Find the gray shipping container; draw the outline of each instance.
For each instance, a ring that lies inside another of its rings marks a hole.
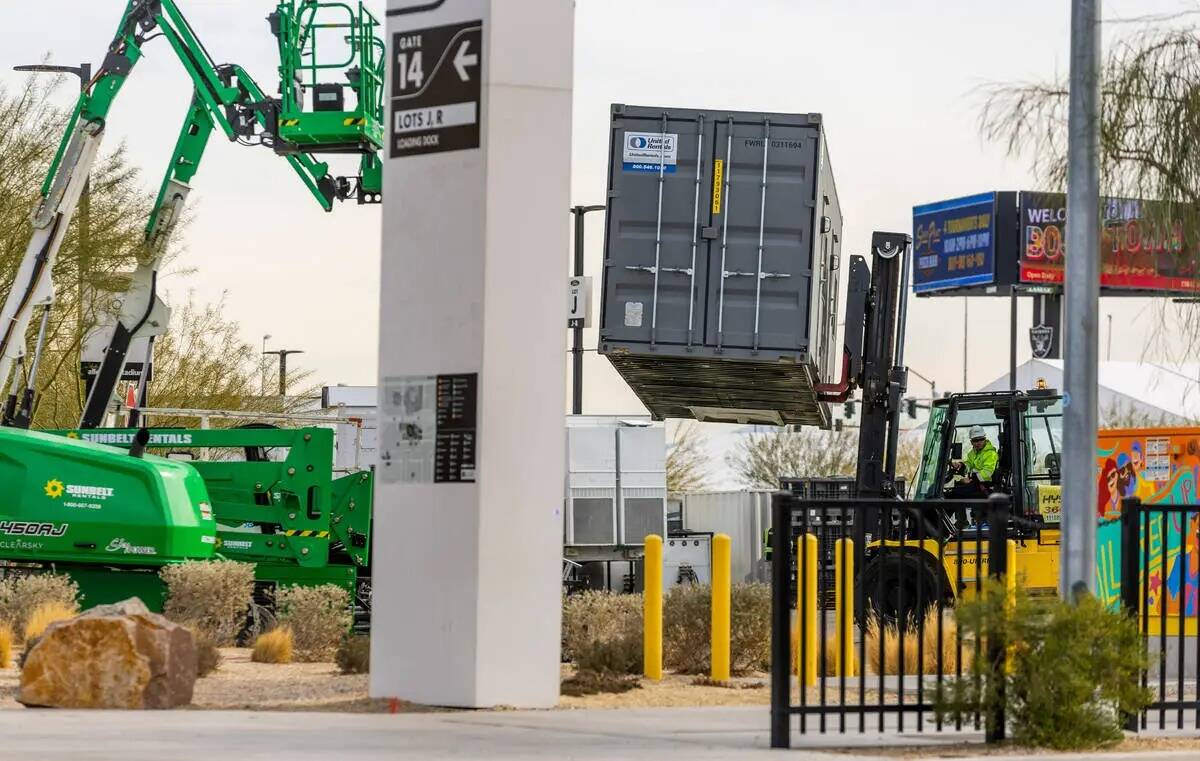
[[[843,347],[837,339],[838,272],[842,218],[819,115],[734,112],[613,105],[612,114],[600,347],[655,419],[686,418],[715,421],[807,424],[830,427],[829,407],[819,402],[813,385],[839,379]]]

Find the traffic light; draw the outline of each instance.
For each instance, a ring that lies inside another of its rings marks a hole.
[[[844,403],[844,418],[849,419],[853,417],[855,413],[855,402],[851,400]]]
[[[839,433],[843,431],[843,421],[840,419],[835,419],[833,422],[833,429],[835,433]]]
[[[917,400],[914,398],[908,398],[904,400],[907,414],[910,418],[915,419],[917,418]]]

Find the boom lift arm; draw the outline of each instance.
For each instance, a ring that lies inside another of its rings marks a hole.
[[[144,44],[155,37],[165,37],[194,83],[193,99],[145,231],[145,239],[131,284],[120,300],[118,322],[96,382],[92,384],[80,427],[99,426],[123,370],[129,345],[134,337],[162,334],[170,313],[156,295],[156,275],[211,133],[218,126],[232,142],[269,147],[284,156],[324,210],[331,211],[334,201],[356,196],[360,204],[379,202],[379,140],[374,140],[381,114],[378,90],[367,90],[382,74],[382,57],[376,64],[374,36],[364,55],[364,42],[353,39],[351,61],[358,55],[373,79],[358,75],[361,121],[342,119],[345,130],[365,136],[358,143],[364,175],[356,179],[331,177],[328,165],[312,157],[323,147],[299,134],[286,141],[280,137],[281,112],[303,110],[303,93],[286,104],[267,96],[249,74],[237,65],[216,65],[173,0],[129,0],[102,66],[80,96],[41,190],[42,198],[33,217],[33,235],[0,314],[0,398],[7,396],[3,422],[27,427],[32,416],[36,372],[44,338],[41,330],[19,405],[18,398],[21,370],[12,371],[24,358],[26,337],[37,306],[43,307],[43,327],[53,302],[52,269],[86,181],[99,150],[110,108],[140,58]],[[329,5],[310,0],[287,0],[271,15],[273,28],[277,16],[307,29],[318,28],[315,13]],[[333,7],[349,9],[354,36],[368,35],[377,25],[360,4],[358,17],[345,3],[334,3]],[[315,48],[296,51],[293,58],[309,54],[316,66]],[[306,38],[299,45],[315,45]]]

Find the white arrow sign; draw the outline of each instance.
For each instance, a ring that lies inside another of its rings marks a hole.
[[[467,67],[478,65],[478,55],[466,53],[470,44],[470,40],[464,40],[461,44],[453,60],[454,65],[461,80],[465,82],[471,81],[467,71]]]

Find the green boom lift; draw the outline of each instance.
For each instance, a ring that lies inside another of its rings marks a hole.
[[[0,560],[8,572],[56,568],[77,578],[90,605],[138,593],[152,606],[162,603],[156,571],[166,563],[223,556],[255,562],[262,583],[339,583],[354,592],[359,570],[370,562],[371,473],[332,478],[332,433],[328,429],[201,431],[98,431],[117,388],[132,340],[164,333],[170,312],[157,293],[157,272],[212,133],[219,129],[231,142],[268,148],[286,160],[325,212],[337,201],[381,202],[385,48],[378,23],[361,2],[280,1],[267,20],[279,46],[279,97],[270,97],[242,67],[214,62],[174,0],[129,0],[100,68],[80,96],[43,185],[29,244],[0,312]],[[53,435],[28,431],[35,407],[35,384],[54,292],[50,274],[103,137],[110,110],[150,40],[164,37],[193,82],[193,96],[149,220],[128,288],[118,297],[119,311],[98,376],[92,381],[78,429]],[[177,462],[145,453],[148,447],[233,449],[246,455],[230,461]],[[358,176],[334,176],[320,154],[359,155]],[[30,363],[24,361],[35,310],[43,310]],[[139,397],[146,396],[144,375]]]

